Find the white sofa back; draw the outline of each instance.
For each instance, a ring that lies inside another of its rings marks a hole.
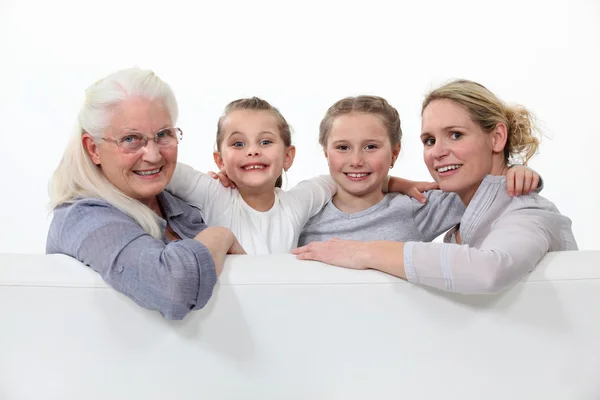
[[[449,294],[414,285],[375,271],[353,271],[310,262],[299,262],[292,256],[229,256],[225,271],[208,306],[177,322],[165,320],[156,312],[143,309],[105,284],[95,272],[66,255],[0,255],[0,399],[61,399],[427,399],[600,399],[600,251],[550,253],[527,279],[508,292],[495,296],[468,296]]]

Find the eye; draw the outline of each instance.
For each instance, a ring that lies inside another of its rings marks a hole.
[[[268,139],[265,139],[260,141],[260,145],[265,146],[266,146],[273,143],[272,141]]]
[[[365,146],[365,149],[370,150],[374,150],[378,148],[377,145],[373,144],[369,144]]]
[[[156,135],[157,138],[162,139],[168,137],[172,137],[173,135],[173,134],[170,129],[166,129],[159,131]]]
[[[237,147],[239,148],[244,147],[244,143],[241,141],[236,141],[231,144],[232,147]]]
[[[133,135],[129,135],[125,136],[118,140],[119,144],[129,145],[133,145],[141,143],[143,140],[141,136],[139,135],[131,134]]]
[[[435,140],[431,137],[424,137],[422,141],[425,147],[426,146],[431,146],[435,144]]]
[[[336,146],[336,149],[342,151],[347,151],[349,148],[349,146],[345,145],[340,145]]]
[[[450,138],[455,140],[458,139],[464,135],[460,132],[454,131],[451,132],[450,133]]]

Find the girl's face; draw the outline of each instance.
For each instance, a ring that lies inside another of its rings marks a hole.
[[[471,119],[466,109],[452,101],[444,99],[432,101],[425,109],[422,116],[422,130],[421,139],[424,145],[424,160],[432,177],[440,186],[441,190],[458,194],[465,204],[469,203],[483,179],[487,174],[500,175],[504,166],[503,151],[506,140],[506,127],[502,124],[498,124],[494,131],[489,133],[484,132],[480,126]]]
[[[338,194],[360,197],[376,196],[379,200],[383,197],[382,185],[398,155],[400,150],[400,145],[392,146],[385,126],[377,115],[355,112],[336,117],[331,126],[325,151],[331,175],[338,185]]]
[[[226,173],[242,193],[259,193],[265,191],[273,191],[277,178],[292,165],[295,153],[295,146],[286,146],[280,135],[277,118],[267,110],[237,110],[228,114],[222,123],[223,137],[220,147],[220,152],[214,152],[215,161],[221,171]]]

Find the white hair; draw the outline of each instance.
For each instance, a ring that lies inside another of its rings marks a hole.
[[[142,70],[137,67],[118,71],[91,85],[86,91],[85,102],[79,114],[77,127],[68,144],[50,183],[50,205],[52,209],[64,204],[72,203],[81,198],[99,198],[105,200],[131,217],[147,232],[155,238],[161,238],[162,234],[158,222],[157,215],[149,208],[137,200],[128,196],[108,181],[97,165],[93,163],[83,146],[82,136],[85,132],[97,139],[102,138],[105,130],[109,127],[113,108],[121,102],[133,97],[139,97],[150,100],[160,100],[164,102],[174,125],[178,115],[178,106],[171,88],[150,70]]]

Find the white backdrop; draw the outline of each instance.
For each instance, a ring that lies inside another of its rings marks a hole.
[[[530,165],[541,172],[547,185],[543,193],[573,220],[574,231],[581,249],[600,249],[592,231],[600,222],[597,169],[600,129],[595,117],[600,109],[600,3],[596,0],[555,0],[552,4],[544,1],[504,0],[485,5],[476,0],[406,2],[392,1],[321,1],[317,3],[273,1],[191,1],[105,0],[101,2],[66,0],[0,0],[0,119],[3,128],[0,149],[0,167],[5,175],[0,203],[0,253],[43,253],[49,221],[47,184],[70,134],[86,87],[111,71],[136,65],[154,70],[174,88],[180,104],[179,126],[185,131],[179,159],[203,170],[214,169],[212,158],[216,121],[227,102],[243,96],[262,96],[280,109],[294,128],[294,141],[298,149],[296,162],[288,174],[289,185],[328,170],[317,141],[319,121],[328,107],[341,97],[366,93],[385,96],[400,112],[404,134],[401,156],[392,173],[415,179],[430,179],[422,160],[419,111],[424,94],[435,86],[454,77],[478,80],[508,102],[519,102],[530,108],[542,121],[548,136]]]

